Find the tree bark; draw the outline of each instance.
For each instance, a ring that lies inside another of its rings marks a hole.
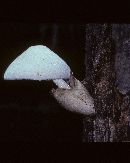
[[[83,120],[83,142],[109,142],[128,141],[128,111],[129,99],[127,94],[127,96],[121,93],[117,85],[116,78],[115,60],[117,53],[117,47],[116,36],[112,33],[113,25],[109,24],[87,24],[86,27],[86,53],[85,57],[86,73],[85,79],[87,83],[85,85],[94,99],[95,103],[95,107],[96,113],[95,117],[85,117]]]

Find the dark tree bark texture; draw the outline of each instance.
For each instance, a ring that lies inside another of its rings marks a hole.
[[[117,82],[117,73],[115,67],[115,61],[117,54],[117,50],[120,46],[118,42],[123,42],[124,40],[119,40],[120,35],[118,28],[118,33],[113,33],[113,28],[117,28],[110,24],[87,24],[86,27],[86,56],[85,60],[86,70],[86,78],[85,76],[86,83],[85,85],[90,92],[95,102],[95,107],[96,113],[95,117],[85,117],[83,120],[84,129],[83,130],[83,142],[109,142],[128,141],[128,112],[129,96],[125,94],[122,94],[118,87]],[[123,38],[126,41],[125,35]],[[125,48],[120,49],[123,51]],[[119,35],[119,37],[115,36]],[[117,29],[114,30],[117,31]]]

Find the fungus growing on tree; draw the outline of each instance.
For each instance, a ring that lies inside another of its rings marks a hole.
[[[56,89],[52,89],[52,93],[55,98],[56,98],[58,102],[68,110],[76,112],[87,115],[90,115],[95,113],[94,106],[94,102],[92,98],[89,93],[80,81],[75,78],[71,72],[70,68],[63,59],[62,59],[56,54],[48,48],[45,46],[39,45],[35,45],[37,46],[32,46],[25,51],[20,55],[11,63],[7,69],[4,74],[4,79],[7,80],[20,80],[24,79],[29,80],[40,80],[38,81],[47,80],[53,80],[53,82],[59,87]],[[64,79],[69,79],[70,85],[64,81],[66,80]]]

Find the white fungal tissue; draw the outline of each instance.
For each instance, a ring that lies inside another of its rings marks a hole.
[[[35,46],[32,46],[25,51],[20,55],[11,63],[7,69],[4,74],[4,79],[7,80],[19,80],[24,79],[37,80],[41,81],[42,80],[53,80],[53,81],[58,87],[57,89],[53,89],[52,92],[53,95],[59,103],[67,109],[71,111],[77,112],[86,115],[91,115],[95,113],[94,107],[94,103],[93,99],[82,83],[74,77],[69,66],[67,65],[65,61],[61,59],[58,55],[45,46],[39,45]],[[70,81],[70,85],[63,80],[65,79],[69,79]]]
[[[36,45],[38,46],[32,46],[25,51],[14,60],[9,66],[6,71],[4,75],[4,79],[7,80],[25,79],[38,80],[46,80],[61,79],[65,79],[69,78],[70,74],[70,67],[66,64],[64,60],[63,60],[56,54],[48,48],[46,46],[40,45]]]
[[[52,89],[52,93],[58,102],[65,108],[70,111],[76,112],[85,115],[94,115],[95,113],[94,105],[94,101],[93,99],[82,83],[73,76],[71,74],[70,79],[70,83],[71,89],[62,89],[58,88],[56,89]]]

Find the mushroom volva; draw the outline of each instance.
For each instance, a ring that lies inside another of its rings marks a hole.
[[[24,79],[29,80],[40,80],[38,81],[47,80],[53,80],[53,82],[59,87],[56,89],[52,89],[52,93],[53,95],[60,104],[68,110],[86,115],[91,115],[95,113],[94,105],[94,101],[93,99],[82,83],[74,77],[72,72],[70,68],[65,61],[47,47],[42,45],[35,45],[37,46],[32,46],[30,47],[20,55],[9,65],[4,74],[4,79],[7,80],[20,80]],[[65,80],[65,79],[69,79],[69,85]]]

